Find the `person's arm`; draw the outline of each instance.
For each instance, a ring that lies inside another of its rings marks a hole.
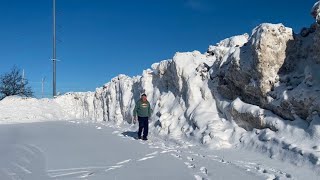
[[[151,110],[150,103],[148,103],[148,116],[150,119],[151,116],[151,112],[152,114]]]

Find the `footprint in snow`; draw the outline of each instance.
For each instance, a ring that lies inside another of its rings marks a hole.
[[[120,132],[119,131],[113,131],[112,134],[116,134]]]
[[[194,175],[195,179],[198,180],[204,180],[206,179],[198,175]]]
[[[173,154],[173,152],[171,155],[179,159],[182,159],[181,155],[177,154]]]
[[[192,155],[200,157],[205,158],[205,156],[200,154],[194,154]]]
[[[186,164],[188,168],[190,168],[194,169],[196,166],[195,165],[188,162],[184,162],[185,164],[185,166]]]
[[[221,159],[218,161],[224,164],[230,164],[230,162],[223,160],[225,159]]]
[[[208,173],[208,171],[206,167],[201,167],[200,170],[202,173],[207,175]]]
[[[151,149],[160,149],[160,147],[158,146],[150,146]]]
[[[121,134],[117,134],[117,136],[124,138],[128,138],[126,137]]]
[[[188,156],[187,159],[190,161],[194,161],[194,159],[193,158]]]
[[[292,177],[292,175],[287,173],[280,170],[275,169],[270,167],[266,167],[262,165],[255,163],[241,161],[237,161],[237,162],[230,163],[241,168],[245,169],[246,171],[250,171],[259,174],[264,174],[271,177],[271,179],[279,179],[286,178],[291,179]]]
[[[94,172],[89,172],[91,173],[87,173],[78,177],[78,178],[82,179],[80,178],[88,178],[90,176],[94,175]]]

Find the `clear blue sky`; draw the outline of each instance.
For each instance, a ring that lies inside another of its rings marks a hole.
[[[57,34],[58,38],[57,53],[57,58],[61,60],[57,66],[57,92],[76,91],[92,91],[101,86],[120,73],[132,76],[141,74],[142,70],[150,67],[152,63],[162,60],[172,58],[175,52],[180,52],[198,50],[204,53],[210,44],[215,44],[220,40],[235,35],[251,32],[254,27],[263,22],[280,23],[293,28],[298,33],[303,26],[308,26],[314,21],[310,15],[310,9],[316,0],[294,0],[290,1],[282,0],[167,0],[57,0]],[[14,64],[24,69],[33,89],[38,97],[41,93],[41,79],[44,75],[47,79],[45,89],[46,96],[52,94],[52,49],[52,0],[0,0],[0,73],[8,72]]]

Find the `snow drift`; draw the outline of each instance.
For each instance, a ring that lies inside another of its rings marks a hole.
[[[320,138],[320,120],[319,116],[320,108],[320,76],[319,72],[320,47],[319,43],[320,29],[317,23],[298,34],[281,24],[272,24],[266,23],[260,25],[253,30],[250,36],[245,34],[229,38],[209,47],[208,51],[203,54],[197,51],[184,53],[176,53],[172,59],[166,60],[153,64],[150,69],[143,71],[142,76],[130,77],[123,75],[118,76],[94,92],[82,93],[69,93],[52,100],[46,99],[39,100],[31,99],[7,98],[0,102],[1,120],[11,121],[18,119],[62,119],[85,118],[97,121],[106,121],[115,123],[119,125],[123,123],[132,123],[132,114],[135,103],[139,98],[141,93],[146,93],[153,110],[150,126],[150,131],[155,135],[161,136],[179,141],[197,141],[211,148],[220,148],[241,147],[256,150],[267,154],[273,158],[288,160],[295,164],[308,163],[319,166],[320,148],[317,144]],[[33,107],[28,114],[14,114],[9,110],[14,107],[19,108],[29,107]],[[319,12],[319,1],[312,9],[312,14],[318,22]],[[45,107],[49,104],[55,109],[50,115],[43,112],[52,112]]]

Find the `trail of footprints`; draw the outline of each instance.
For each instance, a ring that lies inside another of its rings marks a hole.
[[[191,151],[187,152],[183,152],[177,147],[169,147],[163,143],[160,144],[161,141],[157,141],[156,143],[151,141],[147,142],[142,142],[142,144],[148,143],[149,146],[164,149],[159,153],[170,153],[173,157],[178,159],[183,160],[185,165],[194,172],[194,178],[197,180],[210,180],[209,175],[211,174],[206,167],[198,165],[195,161],[195,158],[209,158],[210,160],[218,162],[227,165],[234,166],[245,171],[252,173],[256,175],[264,177],[268,180],[285,180],[294,179],[291,174],[266,166],[260,164],[242,161],[233,161],[235,162],[228,161],[221,157],[214,155],[207,155],[207,156],[197,153]]]
[[[194,154],[190,153],[190,156],[186,156],[186,158],[181,154],[186,154],[177,148],[179,148],[180,147],[170,146],[167,145],[161,141],[152,141],[152,138],[151,140],[145,141],[138,141],[142,144],[148,144],[150,148],[160,149],[163,151],[158,152],[158,151],[145,155],[145,157],[138,160],[136,161],[142,161],[147,160],[153,158],[158,154],[163,154],[167,153],[174,157],[175,158],[182,161],[186,161],[184,163],[187,167],[187,168],[191,169],[193,173],[196,180],[209,180],[208,175],[208,171],[206,167],[196,165],[194,161],[194,157],[197,157],[204,158],[205,156],[198,154]],[[118,134],[118,136],[121,136],[125,138],[133,138],[129,136],[124,136],[118,131],[114,131],[113,135],[114,134]]]
[[[233,162],[225,160],[225,159],[215,155],[208,155],[207,157],[203,155],[197,153],[193,153],[192,151],[182,153],[185,154],[190,154],[185,157],[183,156],[181,151],[179,150],[172,150],[170,151],[165,151],[167,152],[171,152],[171,155],[175,158],[186,161],[184,163],[184,164],[193,171],[195,171],[194,178],[197,180],[209,180],[209,173],[208,169],[204,166],[199,166],[199,165],[195,163],[195,158],[209,158],[210,160],[218,162],[227,165],[234,166],[245,171],[250,172],[261,177],[263,177],[268,180],[279,180],[294,179],[291,174],[263,165],[255,163],[242,161],[235,161]]]
[[[178,160],[183,160],[185,165],[194,172],[194,178],[197,180],[209,180],[209,173],[208,169],[204,166],[200,166],[195,163],[195,158],[208,158],[213,161],[228,165],[234,166],[236,167],[260,176],[266,177],[267,180],[294,179],[291,174],[269,167],[260,164],[242,161],[234,161],[236,162],[226,161],[225,159],[215,155],[211,155],[205,156],[197,153],[193,153],[192,151],[182,153],[182,151],[178,149],[180,147],[170,147],[161,141],[154,142],[151,140],[147,141],[140,141],[141,144],[148,144],[150,148],[155,149],[162,149],[161,154],[168,153],[175,158],[180,159]],[[124,165],[133,161],[132,159],[128,159],[117,163],[113,166],[108,167],[105,171],[106,172],[120,168],[124,166]],[[146,155],[142,158],[135,160],[138,162],[144,161],[155,157],[160,153],[157,151]],[[77,178],[87,178],[87,177],[95,174],[95,172],[91,171]],[[130,138],[135,139],[128,136],[123,136],[120,131],[115,131],[111,134],[115,134],[123,138]],[[185,158],[183,154],[188,154]],[[96,127],[97,129],[101,129],[101,127]],[[107,125],[101,124],[105,126]]]

